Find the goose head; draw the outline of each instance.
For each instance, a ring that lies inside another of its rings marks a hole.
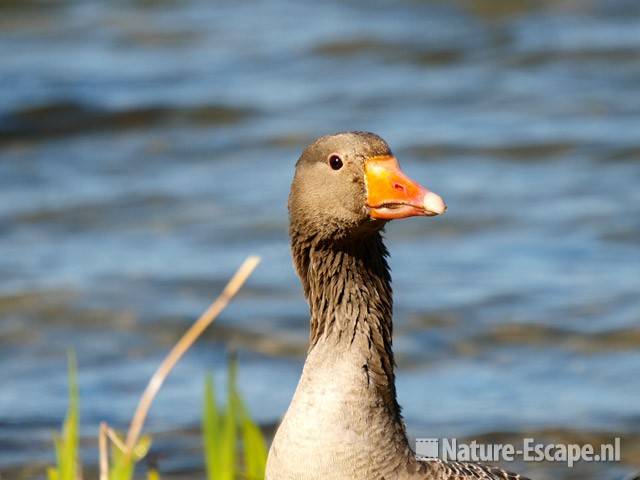
[[[337,238],[353,236],[358,233],[379,231],[387,221],[415,216],[433,216],[443,214],[447,208],[441,197],[427,189],[404,174],[386,142],[376,134],[365,132],[345,132],[319,138],[304,150],[297,163],[289,200],[289,207],[292,229],[312,233],[317,238]]]

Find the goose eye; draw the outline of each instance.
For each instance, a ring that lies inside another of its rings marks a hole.
[[[339,156],[335,155],[331,155],[329,158],[329,163],[332,169],[334,170],[338,170],[343,167],[343,162],[341,158]]]

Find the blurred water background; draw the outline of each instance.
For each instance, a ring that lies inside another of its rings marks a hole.
[[[91,440],[101,419],[124,429],[150,374],[178,336],[209,303],[247,253],[261,254],[264,261],[239,297],[171,375],[153,407],[147,428],[157,436],[152,456],[165,478],[199,478],[202,468],[198,434],[203,378],[208,370],[223,378],[227,350],[239,350],[241,388],[256,419],[267,428],[275,425],[289,403],[303,364],[308,332],[308,312],[288,255],[286,200],[295,160],[304,146],[316,136],[342,130],[371,130],[388,139],[406,172],[446,198],[450,210],[444,218],[400,221],[387,228],[395,290],[395,344],[398,362],[398,392],[411,435],[516,441],[527,435],[543,441],[607,442],[622,436],[622,462],[613,464],[529,464],[510,467],[541,479],[619,479],[640,467],[640,3],[634,0],[499,1],[485,0],[369,2],[146,0],[48,2],[2,0],[0,12],[0,478],[43,478],[44,466],[53,460],[51,433],[60,426],[66,406],[66,348],[76,349],[79,363],[83,434]],[[85,461],[96,462],[95,444],[87,439]]]

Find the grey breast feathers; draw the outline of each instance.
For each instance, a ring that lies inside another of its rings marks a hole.
[[[494,480],[530,480],[529,478],[506,471],[500,468],[482,464],[462,462],[444,462],[440,460],[420,461],[427,475],[425,480],[471,480],[475,479]]]

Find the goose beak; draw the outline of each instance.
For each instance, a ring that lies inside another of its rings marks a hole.
[[[397,159],[392,156],[380,156],[370,158],[365,161],[365,180],[367,192],[367,206],[370,210],[371,219],[391,220],[415,216],[434,216],[442,214],[447,210],[446,205],[440,196],[430,191],[408,177],[401,171]]]

